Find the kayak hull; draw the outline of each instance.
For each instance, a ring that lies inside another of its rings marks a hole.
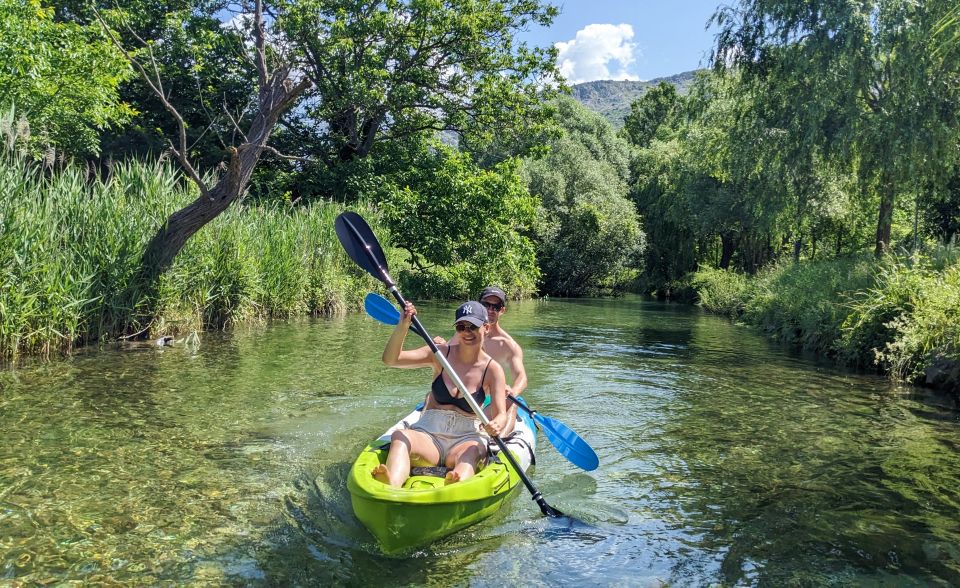
[[[347,484],[355,515],[377,540],[384,553],[393,554],[415,549],[483,520],[498,511],[516,487],[521,484],[520,477],[507,460],[494,453],[481,471],[465,481],[446,486],[442,477],[427,475],[412,475],[402,488],[395,488],[374,479],[370,473],[377,465],[386,461],[391,434],[395,429],[411,427],[419,418],[420,412],[415,410],[365,448],[352,466]],[[526,415],[519,415],[515,432],[506,445],[524,471],[533,463],[536,442],[534,425]]]

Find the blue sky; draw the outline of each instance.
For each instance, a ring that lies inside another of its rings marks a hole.
[[[705,25],[718,6],[727,2],[715,0],[550,0],[562,10],[550,28],[537,27],[519,35],[520,39],[539,46],[557,45],[560,51],[559,66],[570,83],[577,83],[599,79],[620,79],[649,80],[695,69],[706,64],[716,30],[705,30]]]

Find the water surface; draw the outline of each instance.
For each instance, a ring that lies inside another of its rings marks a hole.
[[[202,338],[200,348],[109,350],[0,373],[0,582],[171,583],[269,585],[662,585],[859,584],[960,585],[960,414],[952,401],[915,388],[896,387],[875,376],[849,373],[805,359],[772,345],[749,329],[686,307],[629,299],[529,301],[512,306],[502,321],[524,348],[531,386],[526,396],[534,407],[581,433],[598,451],[601,466],[592,473],[579,472],[543,441],[532,476],[550,503],[589,524],[568,529],[550,524],[521,488],[503,513],[401,560],[383,557],[353,515],[344,481],[358,451],[422,399],[429,382],[429,371],[388,369],[378,359],[390,330],[361,315],[277,324]],[[450,335],[453,305],[420,305],[421,317],[432,334]]]

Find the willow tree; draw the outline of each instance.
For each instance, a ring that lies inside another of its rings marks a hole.
[[[720,29],[714,56],[717,67],[738,67],[744,75],[768,85],[771,96],[790,96],[778,109],[779,127],[789,131],[795,153],[816,146],[825,157],[838,157],[858,171],[864,191],[875,191],[879,197],[875,252],[879,256],[890,247],[892,221],[898,195],[918,188],[920,179],[938,174],[955,142],[956,98],[934,56],[933,31],[952,5],[947,1],[915,2],[908,0],[828,0],[813,3],[784,0],[742,0],[738,5],[721,9],[714,17]]]

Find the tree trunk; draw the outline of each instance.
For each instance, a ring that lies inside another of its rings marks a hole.
[[[206,224],[225,210],[237,198],[238,194],[231,194],[232,190],[228,185],[229,174],[223,177],[207,196],[201,196],[183,208],[172,214],[149,242],[141,261],[142,272],[148,283],[151,283],[168,268],[189,239]]]
[[[168,269],[189,238],[226,209],[243,193],[263,152],[280,115],[309,87],[309,82],[304,81],[296,85],[287,77],[289,72],[283,71],[274,76],[259,92],[259,108],[251,124],[246,142],[238,148],[230,148],[230,160],[226,170],[214,187],[203,194],[185,207],[173,213],[150,241],[141,259],[139,285],[153,288],[161,274]]]
[[[722,250],[719,268],[725,270],[729,268],[732,257],[738,245],[738,239],[736,234],[732,232],[721,233],[721,246]]]
[[[881,182],[880,189],[880,203],[876,236],[875,258],[879,258],[889,251],[890,245],[892,221],[895,202],[895,189],[893,181],[885,177]]]

